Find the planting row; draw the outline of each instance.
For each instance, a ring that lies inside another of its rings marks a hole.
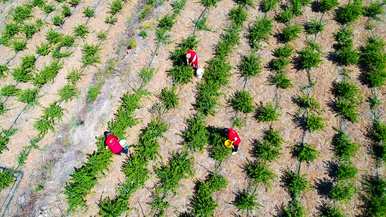
[[[81,167],[77,168],[71,176],[65,187],[65,193],[70,211],[83,206],[86,204],[85,198],[87,195],[96,184],[99,178],[108,167],[112,160],[112,151],[106,150],[102,136],[98,138],[96,151],[89,155],[87,160]],[[108,123],[108,130],[120,138],[124,138],[127,129],[134,126],[138,123],[133,115],[135,110],[139,108],[142,97],[148,93],[143,88],[151,79],[155,72],[154,69],[149,68],[145,68],[139,72],[139,76],[142,80],[142,83],[139,89],[135,90],[135,92],[131,94],[127,93],[121,98],[121,104],[117,111],[113,120]],[[118,213],[124,212],[129,207],[123,202],[134,192],[124,192],[119,190],[117,199],[112,201],[121,201],[118,203],[112,205],[107,197],[100,205],[100,215],[111,215],[110,210],[114,207],[119,207]],[[141,15],[143,21],[145,17],[158,3],[152,1],[147,2],[142,10],[146,10],[145,15]],[[131,186],[133,191],[140,186],[139,185]],[[180,8],[175,10],[182,10],[181,6],[175,6]],[[131,181],[128,178],[128,183]]]

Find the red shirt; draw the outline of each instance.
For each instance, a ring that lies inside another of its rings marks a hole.
[[[228,128],[228,131],[227,135],[229,140],[233,141],[233,143],[235,146],[239,146],[239,145],[241,142],[241,140],[237,132],[231,128]]]
[[[190,65],[194,68],[197,69],[198,67],[198,58],[197,54],[194,50],[190,49],[189,49],[186,54],[187,59],[189,64]]]
[[[119,140],[115,135],[111,134],[107,136],[105,140],[105,145],[109,147],[108,148],[112,151],[112,153],[116,154],[120,154],[123,148],[122,147],[119,142]]]

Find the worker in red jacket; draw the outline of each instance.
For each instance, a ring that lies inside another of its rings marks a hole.
[[[198,56],[196,52],[194,50],[190,49],[186,52],[186,56],[187,64],[192,66],[194,70],[197,70],[198,68]]]
[[[230,128],[226,128],[225,131],[228,139],[233,142],[232,153],[233,155],[237,153],[238,151],[239,146],[241,142],[241,140],[238,134],[234,129]]]
[[[120,155],[121,153],[128,154],[128,146],[124,144],[125,142],[125,140],[119,140],[118,137],[111,133],[112,132],[105,131],[104,134],[105,138],[105,142],[106,148],[110,149],[112,153]],[[122,146],[123,144],[124,146],[124,147]]]

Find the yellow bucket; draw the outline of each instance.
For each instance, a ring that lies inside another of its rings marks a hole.
[[[234,143],[230,140],[227,140],[224,142],[224,146],[227,148],[232,148],[233,144]]]

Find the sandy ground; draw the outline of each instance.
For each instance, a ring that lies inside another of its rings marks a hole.
[[[112,75],[106,82],[96,103],[88,106],[84,101],[87,88],[97,70],[103,70],[104,62],[98,67],[90,67],[81,82],[81,96],[75,101],[68,103],[63,123],[55,133],[51,133],[43,143],[40,150],[33,151],[26,163],[25,176],[15,198],[17,202],[10,211],[10,215],[38,216],[39,212],[45,216],[59,216],[64,214],[66,206],[63,194],[63,187],[73,167],[81,165],[87,154],[95,150],[95,136],[99,135],[119,104],[119,97],[125,92],[130,90],[129,83],[136,84],[138,70],[146,64],[154,47],[154,37],[153,33],[146,39],[138,41],[138,47],[129,53],[131,58],[124,58]],[[309,164],[303,164],[301,170],[314,186],[302,196],[302,201],[308,212],[307,216],[316,216],[318,206],[329,199],[319,194],[315,187],[319,181],[325,179],[330,180],[327,174],[327,162],[334,159],[330,143],[340,120],[328,105],[334,97],[331,92],[331,85],[338,75],[337,66],[326,58],[329,52],[333,51],[334,34],[340,27],[333,19],[333,12],[323,16],[326,25],[323,32],[317,36],[316,41],[321,45],[324,56],[323,63],[316,69],[312,70],[312,77],[318,81],[313,93],[322,106],[322,114],[326,122],[326,128],[318,133],[308,134],[306,141],[316,147],[320,154],[317,160]],[[277,216],[281,206],[290,199],[279,178],[285,169],[295,169],[296,161],[290,154],[291,148],[300,141],[302,131],[293,121],[293,116],[299,109],[292,101],[293,97],[300,94],[300,90],[307,82],[305,71],[296,71],[292,66],[287,72],[294,85],[291,89],[279,91],[281,111],[280,119],[273,123],[273,128],[280,131],[286,141],[279,159],[269,165],[278,176],[269,188],[260,185],[257,196],[262,207],[256,212],[256,216]],[[172,85],[166,73],[171,65],[168,56],[178,42],[190,34],[191,21],[198,17],[203,8],[199,3],[188,1],[183,12],[171,32],[171,43],[163,47],[156,57],[153,65],[157,70],[157,74],[146,88],[153,94],[143,100],[142,107],[135,113],[140,123],[127,131],[128,141],[136,141],[140,130],[149,122],[152,116],[148,110],[156,100],[161,88]],[[254,159],[250,154],[252,140],[261,138],[264,131],[270,124],[256,122],[252,114],[247,114],[246,125],[238,130],[243,141],[238,155],[231,157],[223,163],[221,172],[228,180],[228,188],[214,194],[218,206],[215,216],[223,217],[230,216],[238,212],[232,204],[237,191],[246,188],[247,182],[242,167],[248,159]],[[164,119],[170,125],[161,142],[160,158],[152,163],[151,167],[166,161],[172,152],[180,149],[181,139],[180,134],[185,128],[185,120],[195,112],[192,105],[195,99],[195,87],[198,81],[194,79],[191,83],[178,88],[178,93],[181,100],[179,107],[165,114]],[[207,124],[219,127],[226,127],[231,125],[235,112],[228,106],[227,101],[234,92],[243,88],[243,81],[238,74],[237,65],[241,57],[250,51],[246,38],[242,37],[241,41],[230,57],[230,63],[234,66],[230,84],[224,89],[217,112],[207,120]],[[176,216],[187,209],[195,180],[202,179],[214,168],[214,163],[205,150],[204,153],[194,153],[194,177],[182,181],[179,186],[176,195],[169,200],[171,206],[167,211],[167,216]],[[198,31],[197,36],[200,40],[198,48],[201,61],[210,59],[221,32],[227,25],[226,13],[235,5],[231,0],[223,0],[209,14],[208,23],[213,32]],[[72,215],[79,216],[93,216],[97,214],[97,202],[101,197],[114,196],[116,185],[124,180],[120,170],[124,157],[115,157],[111,165],[87,198],[87,207]],[[360,172],[357,183],[359,188],[362,174],[372,174],[374,163],[368,152],[369,141],[365,135],[371,120],[368,104],[364,101],[360,107],[361,118],[358,123],[348,125],[347,129],[352,138],[361,145],[359,153],[353,161]],[[5,153],[0,156],[0,161],[12,166],[17,155],[29,137],[35,133],[31,124],[33,119],[41,115],[41,106],[28,111],[17,126],[19,132],[9,145],[11,151]],[[245,88],[252,93],[255,104],[272,101],[276,90],[268,81],[268,77],[272,72],[264,68],[261,74],[249,80]],[[148,216],[152,189],[157,180],[153,174],[143,188],[135,193],[129,201],[131,210],[127,216],[143,216],[142,211]],[[101,52],[102,57],[111,57],[119,43],[126,20],[135,7],[135,2],[130,2],[124,9],[124,16],[120,16],[118,23],[111,29],[108,40]],[[63,84],[65,76],[72,67],[66,67],[60,73],[53,83],[42,89],[42,106],[47,105],[57,98],[55,93]],[[273,35],[264,43],[258,52],[264,66],[273,58],[270,52],[281,45]],[[369,33],[364,29],[366,18],[362,18],[354,24],[354,40],[356,48],[363,45]],[[313,12],[307,6],[303,14],[292,21],[301,25],[313,18],[319,18],[322,14]],[[347,216],[355,216],[361,202],[356,198],[342,205]],[[369,89],[359,82],[359,69],[355,66],[351,66],[353,79],[359,84],[365,98],[370,95]],[[249,8],[250,16],[243,30],[246,34],[248,25],[263,14],[256,8]],[[312,38],[302,33],[300,37],[290,43],[297,50],[301,50],[305,45],[305,40]],[[159,17],[166,13],[170,6],[166,3],[156,10],[149,22],[154,22]],[[98,17],[88,24],[96,31],[105,28],[102,17]],[[78,47],[65,65],[77,66],[72,64],[80,61],[80,52]],[[63,26],[63,31],[70,31],[72,25],[82,18],[75,15]],[[383,21],[377,23],[375,31],[378,35],[386,37]],[[284,25],[274,22],[274,33],[280,32]],[[105,13],[107,6],[103,3],[99,8],[97,14]],[[91,36],[79,43],[92,42],[96,39]],[[386,89],[382,88],[379,92],[385,100]],[[44,189],[38,192],[34,190],[39,185],[43,185]],[[8,117],[1,119],[1,124],[9,122]],[[273,17],[276,12],[271,12],[266,16]],[[381,111],[385,110],[386,104],[381,105]]]

